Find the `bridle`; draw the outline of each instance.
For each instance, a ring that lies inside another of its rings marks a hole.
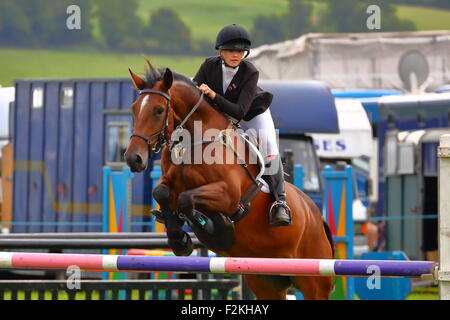
[[[163,128],[158,132],[149,137],[146,136],[139,133],[133,132],[130,137],[130,139],[135,136],[141,138],[146,142],[153,153],[159,153],[165,145],[171,144],[167,137],[167,131],[169,123],[170,104],[171,98],[169,95],[164,92],[158,90],[150,89],[144,89],[138,91],[138,96],[145,93],[157,94],[163,97],[167,100],[167,112],[166,114]],[[204,94],[202,93],[198,101],[188,114],[178,126],[175,130],[180,130],[185,123],[196,110],[200,105],[203,99]],[[157,138],[156,142],[152,146],[152,140]]]
[[[139,133],[133,132],[130,137],[130,139],[135,136],[142,139],[146,142],[153,153],[159,153],[164,145],[168,144],[166,133],[167,135],[168,123],[169,119],[170,105],[171,97],[164,92],[158,90],[148,89],[138,90],[138,96],[145,93],[150,93],[157,94],[163,97],[167,100],[167,112],[166,114],[163,128],[158,132],[149,137],[146,136]],[[152,140],[157,137],[157,141],[152,145]]]

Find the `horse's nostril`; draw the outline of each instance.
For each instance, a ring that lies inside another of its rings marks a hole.
[[[126,154],[126,161],[132,172],[139,172],[146,168],[145,167],[142,156],[138,153],[132,152],[134,153]]]
[[[142,159],[142,157],[138,154],[136,154],[135,161],[136,165],[141,166],[143,162]]]

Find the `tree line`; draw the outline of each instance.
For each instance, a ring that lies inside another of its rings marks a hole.
[[[340,33],[355,32],[380,32],[403,31],[412,31],[416,30],[416,26],[412,21],[399,19],[396,15],[396,11],[395,4],[410,4],[414,1],[414,4],[429,2],[435,1],[433,0],[330,0],[288,0],[288,9],[286,13],[282,15],[260,16],[255,19],[251,35],[256,45],[277,42],[299,37],[304,34],[312,32],[321,32],[325,33],[336,32]],[[375,5],[379,5],[381,16],[381,29],[368,29],[366,22],[368,15],[366,11],[369,5]]]
[[[139,0],[0,0],[0,46],[27,47],[62,47],[93,48],[124,52],[140,52],[144,51],[159,54],[209,54],[213,49],[213,44],[206,40],[193,39],[189,28],[181,19],[178,13],[170,8],[161,8],[150,14],[147,22],[138,15]],[[78,5],[82,10],[80,16],[81,21],[79,30],[71,30],[65,25],[69,15],[65,10],[71,5]]]
[[[63,47],[90,48],[126,52],[147,52],[157,54],[209,55],[214,53],[214,46],[211,40],[193,38],[190,29],[182,20],[177,12],[171,8],[161,8],[149,14],[147,19],[142,19],[138,12],[140,0],[0,0],[0,46],[33,47]],[[444,8],[450,8],[450,2],[438,0],[288,0],[288,11],[282,15],[257,16],[250,31],[255,46],[295,38],[310,32],[336,32],[411,31],[417,29],[412,21],[398,19],[394,4],[410,4]],[[369,30],[366,25],[367,14],[366,9],[371,4],[377,4],[381,8],[382,30]],[[82,9],[80,30],[70,30],[65,26],[68,15],[66,8],[73,4],[77,5]]]

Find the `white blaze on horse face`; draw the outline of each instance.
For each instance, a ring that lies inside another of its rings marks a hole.
[[[149,95],[146,95],[143,99],[141,103],[139,114],[141,113],[144,107],[147,103],[149,99]]]

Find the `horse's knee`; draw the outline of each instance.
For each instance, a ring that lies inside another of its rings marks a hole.
[[[182,192],[178,197],[178,207],[180,211],[186,213],[191,211],[193,207],[193,203],[192,196],[189,192]]]
[[[164,184],[158,184],[154,189],[152,193],[153,196],[156,201],[161,204],[165,202],[168,202],[170,198],[170,190],[168,186]]]

